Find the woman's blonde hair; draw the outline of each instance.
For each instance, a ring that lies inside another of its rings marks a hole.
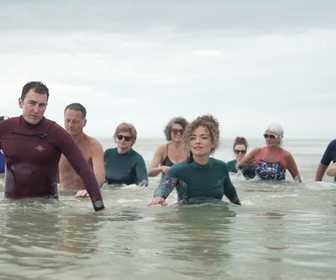
[[[115,131],[114,135],[113,136],[115,140],[117,136],[120,132],[125,131],[129,132],[131,134],[132,138],[133,145],[134,144],[135,144],[137,137],[137,132],[135,128],[132,124],[124,122],[123,122],[119,124]]]

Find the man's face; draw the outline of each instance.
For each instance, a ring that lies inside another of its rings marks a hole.
[[[24,118],[28,123],[32,124],[36,124],[41,121],[41,120],[44,115],[47,105],[47,94],[43,94],[37,93],[33,90],[35,89],[30,89],[23,100],[19,97],[19,106],[22,110],[22,114]]]
[[[65,112],[64,117],[64,128],[73,136],[75,136],[82,133],[84,128],[86,124],[86,119],[83,118],[82,113],[83,112],[71,109],[67,109]]]

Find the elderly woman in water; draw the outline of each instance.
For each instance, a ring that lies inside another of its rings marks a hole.
[[[268,180],[284,180],[286,171],[287,170],[290,172],[295,182],[302,182],[301,177],[294,159],[290,152],[282,148],[284,131],[281,125],[277,123],[273,123],[267,127],[263,136],[266,142],[266,146],[253,149],[250,153],[245,156],[241,161],[237,163],[236,168],[238,169],[240,165],[253,162],[254,160],[256,163],[256,173],[261,179]]]
[[[148,176],[152,177],[156,176],[161,173],[161,180],[169,169],[173,165],[186,159],[187,155],[183,147],[182,139],[183,133],[188,125],[188,121],[184,117],[180,116],[171,119],[166,126],[164,130],[165,137],[168,142],[159,146],[156,150],[152,161],[149,166],[148,171]]]
[[[183,143],[184,149],[188,152],[189,156],[187,160],[173,165],[168,171],[154,193],[154,198],[149,205],[154,205],[161,204],[163,207],[167,205],[166,199],[175,187],[176,188],[179,203],[184,204],[212,201],[220,201],[224,195],[233,203],[240,205],[240,201],[235,188],[231,182],[228,169],[225,163],[210,156],[217,149],[219,142],[219,123],[212,115],[205,115],[199,117],[189,125],[183,135]]]

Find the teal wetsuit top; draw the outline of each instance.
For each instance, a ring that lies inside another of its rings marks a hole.
[[[148,186],[148,179],[146,166],[143,157],[138,153],[131,148],[127,153],[123,154],[119,154],[116,147],[115,148],[107,149],[104,153],[104,161],[105,177],[108,184],[136,184],[140,186]]]
[[[201,200],[207,198],[221,200],[224,194],[232,203],[240,204],[236,190],[231,182],[226,164],[222,161],[210,157],[208,163],[204,165],[200,165],[194,161],[190,163],[187,160],[176,164],[171,167],[154,193],[154,197],[162,197],[166,199],[175,187],[178,194],[178,202],[184,204],[190,202],[190,199],[194,201]]]
[[[237,171],[235,167],[235,166],[237,162],[237,160],[232,160],[230,161],[229,161],[226,163],[228,168],[229,172],[237,173]]]

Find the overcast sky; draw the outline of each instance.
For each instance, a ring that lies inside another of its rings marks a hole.
[[[277,122],[282,124],[287,138],[316,138],[335,139],[336,61],[336,1],[318,0],[275,0],[208,0],[138,0],[80,0],[76,1],[66,0],[49,1],[45,0],[0,0],[0,80],[1,92],[0,115],[16,116],[21,114],[17,100],[26,81],[38,80],[46,84],[50,91],[49,103],[45,116],[63,125],[63,108],[71,102],[81,102],[88,110],[86,132],[95,137],[111,136],[119,123],[125,121],[134,124],[140,137],[152,137],[163,138],[163,128],[172,117],[181,115],[191,121],[199,115],[211,113],[221,122],[221,137],[232,139],[239,135],[251,138],[259,138],[270,123]]]

